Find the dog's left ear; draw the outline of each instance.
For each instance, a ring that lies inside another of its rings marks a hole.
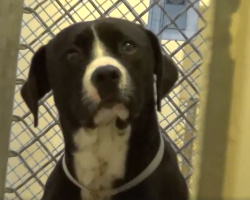
[[[161,109],[161,101],[171,90],[175,84],[178,79],[178,71],[177,66],[174,62],[168,55],[164,55],[161,50],[161,45],[158,39],[155,34],[150,31],[145,29],[146,32],[151,43],[153,49],[155,62],[154,70],[154,74],[155,74],[157,78],[156,82],[157,98],[157,109],[160,113]]]

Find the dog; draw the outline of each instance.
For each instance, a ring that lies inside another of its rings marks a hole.
[[[65,143],[65,153],[60,159],[51,173],[46,183],[42,200],[133,200],[188,200],[189,194],[186,182],[178,166],[176,154],[171,145],[162,137],[157,118],[157,110],[160,111],[160,102],[172,89],[178,78],[178,68],[169,56],[163,54],[157,37],[149,30],[140,25],[126,20],[114,18],[103,18],[98,20],[77,23],[64,29],[45,45],[40,47],[35,53],[31,61],[31,65],[27,80],[21,90],[21,96],[34,117],[34,126],[38,126],[38,114],[39,100],[52,90]]]

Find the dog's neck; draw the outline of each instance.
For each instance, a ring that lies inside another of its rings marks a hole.
[[[160,139],[160,135],[158,131],[158,124],[155,110],[153,101],[150,105],[144,107],[139,116],[139,117],[134,120],[130,125],[131,129],[130,136],[128,143],[129,149],[128,147],[125,163],[125,174],[122,179],[115,180],[113,187],[118,187],[125,184],[133,179],[144,170],[146,166],[150,164],[154,158],[159,148]],[[68,132],[68,134],[64,134],[65,140],[65,153],[66,163],[70,173],[74,178],[78,179],[75,170],[74,159],[73,155],[76,149],[74,149],[74,141],[72,141],[72,137],[74,130],[69,128],[71,127],[68,120],[68,123],[62,122],[65,126],[62,126],[64,133]]]
[[[129,141],[129,147],[126,160],[126,172],[124,178],[115,182],[115,187],[122,185],[133,179],[140,173],[150,164],[154,158],[159,148],[160,140],[160,136],[159,132],[158,123],[155,110],[153,106],[145,106],[145,109],[141,112],[139,117],[131,124],[132,130],[131,128],[131,133]]]

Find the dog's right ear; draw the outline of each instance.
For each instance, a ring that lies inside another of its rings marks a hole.
[[[48,79],[48,75],[46,65],[46,46],[41,46],[34,55],[31,61],[30,71],[29,72],[27,80],[23,86],[21,90],[21,96],[33,115],[34,119],[34,126],[37,127],[38,123],[38,104],[39,100],[47,94],[51,89],[50,84]]]

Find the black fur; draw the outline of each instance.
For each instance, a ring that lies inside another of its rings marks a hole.
[[[76,150],[72,140],[75,132],[81,127],[95,127],[92,120],[95,113],[95,108],[89,104],[82,102],[82,78],[85,71],[85,66],[90,62],[91,58],[90,54],[94,37],[92,32],[90,26],[94,24],[98,32],[100,39],[108,49],[112,56],[121,62],[127,69],[134,85],[134,91],[132,96],[126,105],[130,112],[129,121],[131,125],[132,129],[126,163],[126,171],[124,180],[118,180],[114,183],[114,187],[120,186],[136,177],[153,159],[159,147],[159,132],[154,100],[153,95],[153,73],[157,74],[157,83],[158,109],[160,109],[160,102],[163,97],[170,92],[178,78],[177,68],[173,61],[168,56],[163,56],[158,39],[153,33],[136,24],[120,19],[109,18],[88,22],[84,22],[75,24],[63,30],[45,46],[41,47],[35,54],[32,60],[28,79],[21,91],[22,96],[34,116],[35,126],[38,124],[38,101],[47,93],[52,89],[55,103],[59,113],[59,117],[65,142],[65,148],[66,162],[70,172],[74,177],[73,160],[72,153]],[[177,162],[177,157],[169,143],[165,142],[165,150],[163,159],[160,165],[154,173],[140,184],[129,190],[114,196],[113,200],[188,200],[188,191],[186,183],[179,169]],[[47,182],[42,200],[70,200],[68,199],[80,200],[80,190],[68,180],[62,169],[62,161],[60,160],[49,177]],[[120,48],[123,43],[128,41],[133,42],[137,47],[136,53],[132,55],[123,54]]]

